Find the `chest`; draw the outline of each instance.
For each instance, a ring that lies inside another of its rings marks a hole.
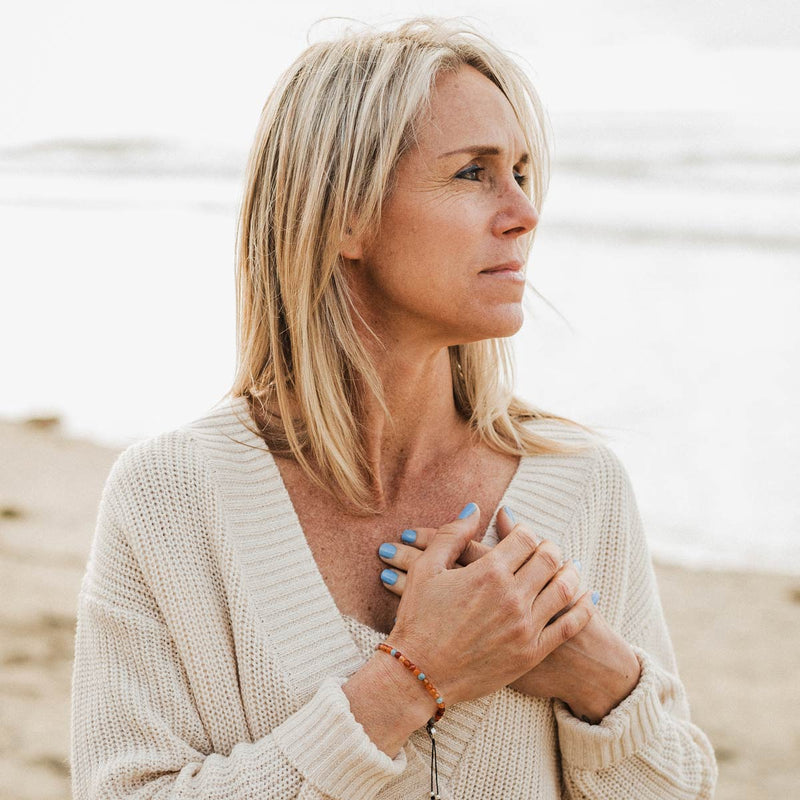
[[[313,485],[296,465],[282,462],[280,470],[308,545],[320,573],[340,613],[350,616],[378,631],[387,633],[392,629],[400,598],[384,587],[379,578],[381,571],[388,565],[378,557],[378,549],[383,542],[398,544],[404,528],[437,527],[455,518],[468,501],[477,503],[481,513],[478,527],[482,536],[488,528],[519,463],[519,458],[490,452],[479,455],[468,469],[447,475],[437,474],[430,480],[417,482],[401,493],[384,514],[364,518],[343,512],[324,491]]]

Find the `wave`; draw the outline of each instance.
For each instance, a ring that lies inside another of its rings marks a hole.
[[[683,228],[673,227],[658,228],[639,226],[597,225],[575,222],[548,222],[546,230],[560,237],[579,238],[583,240],[591,239],[630,244],[660,244],[698,246],[731,247],[739,249],[748,249],[791,252],[800,250],[800,235],[780,232],[750,232]]]
[[[76,139],[47,140],[0,148],[0,170],[60,173],[87,172],[97,174],[159,176],[195,175],[207,177],[239,178],[244,170],[246,154],[236,150],[219,146],[150,138]],[[579,140],[573,135],[564,136],[568,143],[565,152],[557,154],[554,163],[559,170],[598,177],[621,178],[641,178],[660,177],[666,172],[706,169],[739,171],[744,168],[779,170],[786,179],[786,170],[796,169],[800,174],[800,147],[791,142],[760,143],[759,149],[725,148],[698,143],[693,135],[683,142],[672,139],[667,146],[664,139],[638,139],[634,148],[623,130],[601,142],[588,134]]]
[[[220,147],[149,138],[77,139],[56,139],[0,148],[0,170],[33,173],[66,174],[72,173],[117,176],[133,175],[147,177],[193,176],[237,179],[243,173],[245,155]]]

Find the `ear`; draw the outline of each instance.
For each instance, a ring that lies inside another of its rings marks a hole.
[[[363,259],[363,243],[360,238],[354,234],[351,227],[348,227],[345,235],[341,243],[339,251],[342,258],[351,261],[358,261]]]

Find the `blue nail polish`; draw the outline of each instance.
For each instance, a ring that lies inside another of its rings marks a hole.
[[[476,504],[470,501],[458,515],[458,519],[463,519],[469,517],[477,508]]]
[[[401,535],[401,539],[404,543],[411,544],[415,543],[417,538],[417,531],[410,529],[405,529]]]
[[[574,564],[578,572],[581,572],[582,568],[582,566],[581,561],[577,559],[573,559]]]
[[[378,552],[381,557],[389,559],[395,557],[397,550],[396,546],[389,543],[383,543],[380,547]]]
[[[380,578],[383,583],[390,585],[394,585],[397,580],[397,573],[392,570],[384,569],[381,573]]]
[[[508,506],[504,506],[503,509],[507,516],[510,520],[512,522],[516,522],[516,520],[515,516],[511,510]]]
[[[597,605],[599,601],[599,596],[600,598],[599,592],[595,591],[594,591],[591,596],[592,604]]]

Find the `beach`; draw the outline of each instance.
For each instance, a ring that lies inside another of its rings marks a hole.
[[[69,742],[70,688],[76,601],[92,537],[98,502],[105,478],[120,450],[62,434],[57,418],[0,421],[0,579],[4,600],[0,614],[0,799],[5,800],[64,800],[69,797]],[[694,718],[714,743],[721,769],[717,797],[724,800],[795,797],[800,783],[800,698],[795,676],[800,659],[800,576],[749,572],[703,571],[657,563],[661,595]]]

